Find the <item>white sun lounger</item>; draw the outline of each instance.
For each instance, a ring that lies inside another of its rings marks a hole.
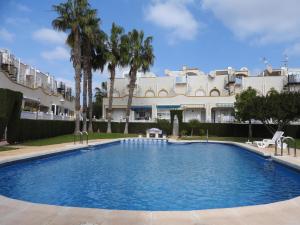
[[[284,132],[282,131],[277,131],[274,135],[272,139],[264,139],[261,141],[257,141],[253,142],[258,146],[256,147],[262,148],[266,148],[270,146],[271,145],[275,145],[277,140],[281,138],[283,136]],[[281,143],[280,140],[279,143]]]

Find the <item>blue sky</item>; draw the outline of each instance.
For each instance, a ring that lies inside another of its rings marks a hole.
[[[290,67],[300,67],[300,19],[298,12],[300,1],[296,0],[247,0],[168,0],[91,0],[91,5],[98,9],[98,13],[102,21],[101,27],[104,31],[109,32],[112,22],[116,22],[128,31],[134,28],[143,30],[146,34],[154,37],[154,51],[156,58],[152,71],[160,76],[164,74],[165,69],[177,70],[183,66],[196,67],[206,72],[231,66],[238,69],[245,66],[255,73],[265,67],[261,59],[265,56],[273,67],[280,67],[284,58],[284,54],[288,54]],[[64,43],[65,34],[52,31],[51,22],[57,15],[51,10],[51,6],[60,2],[55,0],[34,1],[30,0],[8,0],[0,2],[0,47],[9,49],[25,62],[68,82],[72,84],[74,74],[72,66],[69,60],[69,50]],[[106,70],[104,74],[94,73],[95,85],[108,78]]]

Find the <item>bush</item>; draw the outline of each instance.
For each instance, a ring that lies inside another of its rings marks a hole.
[[[200,128],[200,121],[196,119],[193,119],[189,121],[188,124],[191,129],[191,135],[192,137],[194,133],[194,129]]]
[[[164,132],[162,133],[168,134],[168,135],[172,133],[172,128],[171,124],[168,120],[162,119],[158,119],[157,122],[157,128],[161,129]]]
[[[188,132],[185,130],[181,130],[180,133],[181,136],[187,136]]]

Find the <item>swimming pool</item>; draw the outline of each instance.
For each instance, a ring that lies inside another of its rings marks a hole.
[[[300,174],[295,171],[239,147],[227,144],[207,143],[175,144],[162,142],[128,141],[93,147],[33,160],[15,163],[10,165],[0,167],[0,194],[12,198],[40,203],[67,206],[130,210],[188,210],[233,207],[269,203],[292,198],[300,195]]]

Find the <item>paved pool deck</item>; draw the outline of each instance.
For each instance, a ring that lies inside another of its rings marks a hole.
[[[79,208],[56,206],[32,203],[8,198],[0,195],[0,225],[128,225],[211,225],[300,225],[300,197],[295,198],[285,201],[262,205],[220,209],[184,211],[164,211],[160,212],[152,211],[105,210],[101,209]],[[39,147],[22,146],[17,150],[0,152],[0,164],[23,159],[66,151],[87,146],[85,145],[75,145],[71,144],[63,144]],[[300,156],[296,157],[290,156],[273,156],[275,149],[259,149],[253,146],[239,143],[225,142],[247,148],[249,150],[265,156],[271,156],[273,159],[298,169],[300,168]],[[94,140],[89,143],[91,144],[108,143],[114,140]]]

